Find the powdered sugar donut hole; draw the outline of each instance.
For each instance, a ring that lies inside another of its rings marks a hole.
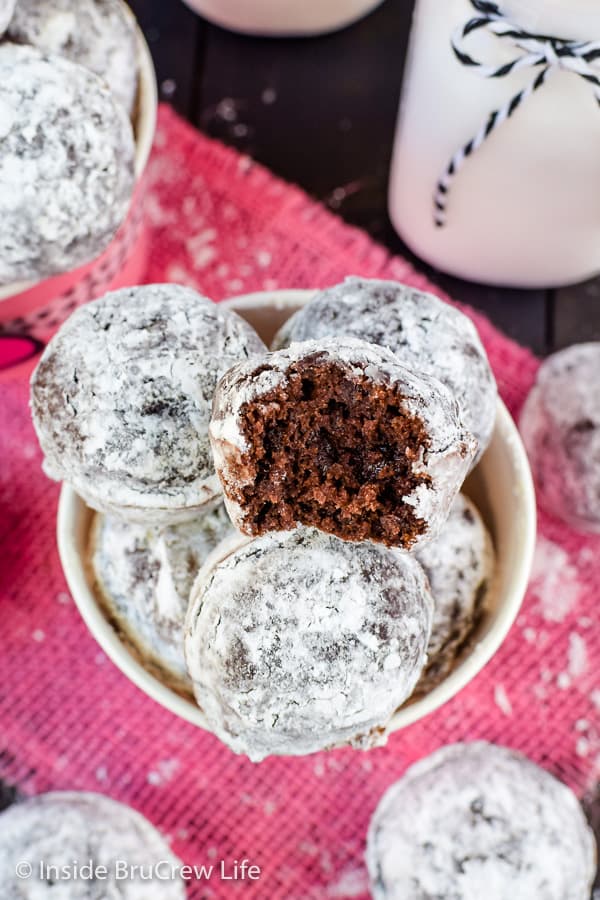
[[[288,530],[301,523],[351,541],[371,540],[388,546],[415,547],[438,534],[473,460],[477,442],[462,424],[457,403],[446,386],[432,377],[410,371],[386,348],[349,337],[302,342],[233,367],[220,381],[215,394],[210,431],[211,443],[229,514],[238,528],[248,534],[260,534],[270,530]]]
[[[0,0],[0,38],[4,34],[10,22],[14,12],[16,4],[16,0]]]
[[[87,304],[74,312],[47,346],[30,382],[33,421],[45,456],[44,467],[50,478],[69,482],[90,507],[147,526],[162,526],[187,521],[216,503],[221,493],[210,449],[208,431],[214,391],[219,377],[234,363],[266,349],[255,331],[234,313],[227,311],[188,288],[166,284],[122,289]]]
[[[97,75],[61,57],[45,55],[36,48],[5,43],[0,45],[0,285],[22,280],[36,280],[73,269],[94,259],[107,247],[127,214],[134,185],[134,137],[129,116]]]
[[[138,83],[135,20],[122,0],[42,0],[19,0],[7,32],[8,38],[18,43],[32,45],[44,52],[62,56],[92,71],[103,79],[130,116],[133,112]]]
[[[0,878],[3,900],[39,900],[43,897],[67,898],[71,900],[93,900],[97,898],[119,897],[123,900],[186,900],[185,885],[179,874],[182,863],[172,852],[166,840],[150,822],[133,809],[98,793],[53,792],[16,803],[0,814]],[[78,868],[85,864],[103,868],[101,878],[84,877]],[[152,880],[142,876],[159,863],[164,877]],[[31,861],[31,872],[24,876],[23,861]],[[128,877],[123,877],[122,863],[128,866]],[[63,868],[71,877],[60,878]]]
[[[215,734],[231,748],[257,762],[270,754],[299,755],[346,744],[366,749],[386,742],[387,726],[395,709],[409,697],[422,670],[431,626],[432,601],[425,575],[414,556],[369,543],[351,544],[313,529],[299,528],[291,532],[267,534],[219,556],[219,547],[200,573],[193,589],[186,627],[185,652],[196,698]]]
[[[464,425],[478,440],[477,462],[490,442],[496,419],[497,386],[486,353],[473,322],[456,308],[434,296],[398,282],[349,277],[342,283],[322,291],[285,323],[274,339],[273,348],[279,348],[293,342],[347,335],[386,347],[396,355],[400,363],[414,371],[434,376],[447,386],[459,404]]]
[[[188,522],[161,529],[132,524],[114,517],[96,514],[90,534],[89,560],[95,583],[95,589],[110,620],[144,665],[176,689],[191,694],[191,685],[184,659],[184,626],[192,585],[199,570],[212,551],[233,529],[222,504],[214,509],[200,514]]]
[[[369,827],[366,857],[374,900],[414,900],[422,898],[452,898],[459,900],[542,900],[589,900],[595,872],[596,843],[575,795],[567,787],[517,752],[483,742],[446,746],[411,767],[401,779],[386,792],[375,811]]]
[[[447,676],[468,640],[479,619],[484,613],[494,581],[495,555],[491,537],[475,505],[461,492],[452,505],[449,516],[438,537],[418,550],[416,555],[429,580],[434,600],[434,612],[432,630],[427,652],[428,659],[426,668],[417,686],[416,693],[426,693]]]
[[[540,504],[548,513],[564,520],[575,528],[584,532],[600,532],[600,341],[573,346],[552,355],[541,363],[534,386],[524,405],[519,422],[519,426],[531,465]]]

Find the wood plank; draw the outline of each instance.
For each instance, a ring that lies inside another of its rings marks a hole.
[[[553,330],[551,336],[551,350],[557,350],[574,343],[600,340],[600,278],[596,278],[571,287],[563,288],[554,292],[553,299]]]
[[[135,15],[148,42],[154,60],[161,99],[167,100],[185,117],[192,118],[196,102],[196,94],[201,74],[203,21],[179,0],[164,2],[141,0],[127,0]]]
[[[209,25],[206,37],[203,77],[196,120],[201,129],[249,154],[286,179],[299,184],[352,222],[375,233],[385,210],[385,192],[405,53],[413,3],[388,2],[357,24],[332,35],[306,39],[263,39],[237,35]]]

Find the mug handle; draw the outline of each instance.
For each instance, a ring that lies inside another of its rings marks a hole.
[[[5,371],[31,359],[38,354],[44,349],[44,344],[35,338],[25,335],[6,333],[0,333],[0,371]]]

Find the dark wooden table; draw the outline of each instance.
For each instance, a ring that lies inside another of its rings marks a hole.
[[[195,15],[179,0],[129,0],[150,44],[156,66],[161,96],[200,129],[253,156],[283,178],[295,182],[349,222],[364,229],[392,251],[406,255],[453,296],[481,309],[503,330],[541,355],[577,341],[600,339],[600,280],[554,291],[508,290],[453,279],[415,259],[393,231],[386,210],[387,179],[413,0],[389,0],[360,23],[329,36],[306,39],[276,39],[249,37],[226,32]]]

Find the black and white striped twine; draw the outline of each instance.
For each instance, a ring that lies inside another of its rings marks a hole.
[[[503,78],[518,70],[529,68],[541,69],[527,87],[517,93],[502,107],[493,111],[474,137],[453,156],[444,173],[437,184],[434,199],[436,227],[444,227],[447,220],[447,208],[449,193],[456,175],[469,157],[487,140],[494,130],[511,117],[528,98],[544,85],[553,72],[561,70],[570,72],[579,76],[592,84],[595,98],[600,106],[600,73],[597,74],[600,63],[600,41],[582,42],[528,32],[509,20],[496,3],[485,0],[469,0],[478,14],[456,30],[451,41],[453,51],[460,63],[476,70],[484,78]],[[463,49],[465,39],[483,27],[500,39],[511,43],[518,52],[516,59],[499,66],[492,66],[475,59]]]

